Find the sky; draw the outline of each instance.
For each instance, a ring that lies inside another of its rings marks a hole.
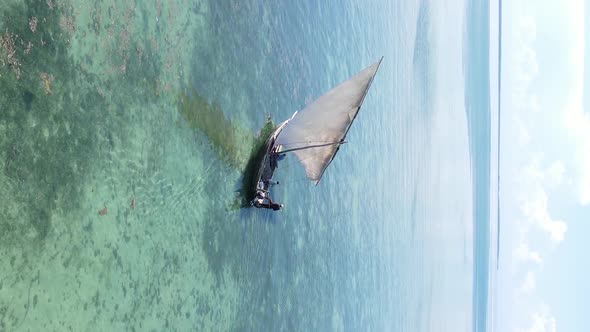
[[[495,331],[537,332],[554,331],[587,331],[586,312],[590,304],[590,265],[586,256],[590,249],[590,110],[585,109],[584,91],[590,88],[585,82],[585,69],[587,44],[585,13],[590,11],[582,0],[548,1],[514,0],[503,2],[501,137],[500,193],[502,229],[500,247],[500,265],[497,273]],[[490,56],[497,58],[497,54],[490,47]]]

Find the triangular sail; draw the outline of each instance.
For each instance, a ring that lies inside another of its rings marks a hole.
[[[327,167],[336,154],[360,108],[382,59],[381,59],[341,84],[329,91],[297,113],[289,120],[276,139],[275,146],[281,145],[281,151],[292,150],[306,171],[307,177],[317,185]]]

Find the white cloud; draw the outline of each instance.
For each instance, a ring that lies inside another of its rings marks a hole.
[[[568,22],[568,27],[567,32],[572,43],[572,47],[569,54],[573,68],[583,68],[584,58],[584,34],[585,24],[584,20],[585,4],[584,0],[570,0],[568,1],[563,1],[563,6]]]
[[[569,51],[569,57],[572,77],[570,93],[564,114],[564,120],[565,126],[575,146],[575,166],[578,177],[578,186],[577,190],[579,203],[583,205],[590,205],[590,117],[589,113],[584,112],[583,105],[584,71],[584,53],[585,45],[584,16],[584,1],[579,0],[566,2],[565,8],[570,18],[571,29],[570,30],[571,48]]]
[[[529,44],[533,43],[536,39],[536,25],[537,27],[536,20],[531,16],[526,16],[520,17],[520,39],[523,44]]]
[[[540,180],[543,180],[545,176],[543,171],[540,169],[539,164],[539,158],[533,158],[528,166],[526,166],[523,172],[526,177],[532,181],[540,182]]]
[[[511,229],[520,231],[520,239],[515,241],[511,247],[513,267],[518,270],[529,264],[543,264],[542,251],[547,248],[542,245],[533,250],[528,246],[530,233],[534,231],[546,234],[554,245],[563,241],[568,228],[564,221],[551,216],[549,209],[550,190],[557,188],[565,181],[566,165],[562,160],[547,161],[541,146],[545,131],[541,124],[535,121],[543,109],[532,83],[539,76],[539,67],[535,46],[537,31],[537,23],[532,16],[519,17],[518,25],[520,29],[516,35],[517,39],[509,61],[508,65],[514,75],[510,77],[508,87],[508,107],[513,139],[517,144],[511,145],[512,158],[508,159],[508,167],[512,173],[509,178],[512,182],[510,193],[517,209],[509,218],[515,221]],[[514,284],[514,289],[530,293],[536,288],[535,274],[529,270],[525,279]],[[542,150],[533,150],[540,147]],[[521,273],[516,273],[516,277]]]
[[[525,216],[528,222],[538,227],[542,230],[549,234],[551,239],[554,243],[558,243],[562,241],[567,230],[567,226],[565,222],[561,220],[553,220],[549,214],[548,207],[548,198],[544,188],[540,185],[529,188],[531,189],[525,194],[526,196],[522,199],[521,210],[522,214]]]
[[[531,141],[531,136],[528,129],[525,126],[521,125],[519,126],[518,135],[518,142],[519,146],[524,146],[528,145]]]
[[[563,179],[565,171],[565,167],[563,162],[561,161],[554,161],[548,168],[545,173],[545,178],[549,186],[554,187],[559,186],[563,181]]]
[[[536,277],[533,271],[528,271],[526,274],[525,278],[520,288],[522,292],[529,293],[536,288]]]
[[[522,329],[517,329],[517,331],[524,332],[556,332],[556,319],[548,313],[548,310],[542,310],[542,312],[534,313],[531,316],[531,324],[528,328]]]
[[[531,47],[536,38],[536,22],[531,16],[521,18],[520,25],[518,48],[515,53],[515,58],[514,67],[510,70],[520,83],[520,87],[526,89],[535,76],[538,74],[539,67],[535,50]]]
[[[542,263],[542,259],[539,253],[539,252],[530,249],[528,245],[525,243],[521,243],[514,251],[514,255],[517,261],[517,262],[528,263],[526,262],[531,262],[536,264],[540,264]]]
[[[547,190],[554,188],[562,184],[565,170],[564,162],[560,161],[555,161],[546,167],[540,166],[544,158],[542,154],[529,154],[530,163],[517,172],[519,193],[517,195],[519,198],[519,208],[524,221],[530,226],[534,226],[549,235],[551,240],[555,243],[561,242],[564,238],[567,228],[567,224],[561,220],[556,220],[552,218],[549,211]],[[515,251],[521,254],[526,252],[522,250],[527,249],[521,242]],[[525,232],[529,231],[530,227],[525,227]]]
[[[530,47],[524,47],[522,50],[522,61],[521,66],[522,74],[527,76],[531,79],[535,77],[538,73],[539,69],[538,65],[537,56],[535,50]]]
[[[502,106],[508,116],[502,116],[503,136],[508,138],[505,159],[503,186],[510,188],[504,204],[511,208],[505,212],[506,234],[512,233],[508,250],[504,251],[511,261],[505,285],[511,302],[502,321],[510,321],[503,330],[511,330],[521,332],[556,332],[556,320],[547,306],[539,305],[542,301],[544,275],[561,272],[542,268],[542,264],[549,266],[553,261],[544,255],[564,239],[569,226],[561,218],[561,209],[571,204],[573,196],[582,204],[590,204],[590,114],[583,110],[584,64],[584,0],[562,1],[552,17],[533,15],[544,12],[531,10],[532,5],[542,7],[546,10],[550,7],[541,3],[517,0],[505,6],[505,17],[509,18],[512,34],[504,34],[503,79]],[[540,38],[537,43],[537,25],[540,33],[552,28],[563,36],[562,48],[553,48]],[[552,87],[557,85],[566,87],[568,95],[554,93]],[[540,234],[549,238],[552,246],[537,240]],[[554,58],[560,58],[559,63],[544,62]],[[559,52],[568,57],[554,57],[554,52]],[[554,75],[554,67],[560,68],[560,75]],[[556,82],[546,82],[549,77]]]
[[[561,185],[563,181],[565,170],[564,162],[559,160],[552,162],[549,166],[544,169],[541,169],[542,156],[533,156],[531,162],[529,165],[525,167],[523,173],[526,178],[534,183],[536,183],[545,187],[553,188],[557,187]]]

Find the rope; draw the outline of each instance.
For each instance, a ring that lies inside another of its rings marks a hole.
[[[294,142],[282,143],[280,144],[285,146],[288,145],[299,144],[316,143],[332,143],[337,144],[340,142],[336,141],[336,142],[332,140],[319,140],[315,141],[306,141]]]

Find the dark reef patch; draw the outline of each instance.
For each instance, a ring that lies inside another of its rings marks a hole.
[[[117,143],[126,141],[127,127],[133,116],[125,108],[137,99],[143,102],[158,99],[158,81],[163,61],[152,50],[148,40],[121,40],[127,26],[113,27],[119,45],[125,42],[125,48],[109,50],[109,58],[102,66],[118,65],[121,70],[101,77],[86,71],[83,60],[77,61],[70,53],[70,46],[77,30],[75,13],[71,6],[59,5],[50,6],[44,1],[25,0],[21,3],[6,7],[0,13],[0,132],[0,197],[0,244],[8,246],[30,242],[41,243],[52,231],[52,216],[56,210],[67,212],[80,207],[86,177],[109,158]],[[130,50],[145,50],[143,54],[150,54],[149,60],[144,56],[131,56]],[[116,92],[133,90],[131,95]]]
[[[76,201],[78,184],[81,178],[81,171],[87,168],[95,138],[87,123],[80,123],[77,119],[80,100],[84,100],[85,96],[73,96],[69,91],[75,91],[74,66],[69,58],[66,38],[59,38],[63,31],[59,24],[63,10],[50,10],[44,2],[27,0],[0,13],[0,22],[3,22],[0,50],[0,103],[4,106],[0,116],[0,149],[4,152],[3,173],[10,185],[1,191],[5,203],[0,208],[0,243],[9,244],[27,239],[27,234],[34,230],[36,240],[43,240],[51,230],[51,215],[58,201]],[[90,121],[96,121],[96,117],[89,113]]]

